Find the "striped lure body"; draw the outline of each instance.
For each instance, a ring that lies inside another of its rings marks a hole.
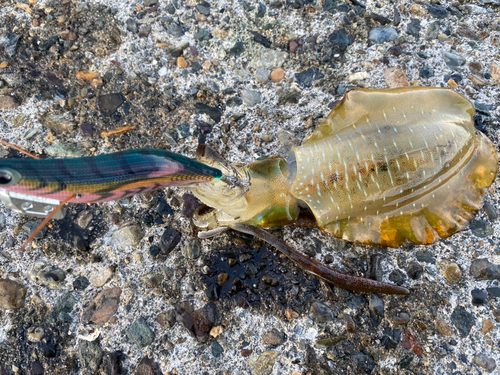
[[[84,203],[90,203],[110,201],[152,191],[171,186],[183,186],[220,179],[222,175],[220,171],[188,158],[168,151],[149,149],[140,149],[90,157],[67,159],[45,159],[39,160],[22,158],[14,159],[0,159],[0,189],[31,196],[46,198],[62,201],[74,194],[78,195],[69,202]]]
[[[238,199],[215,192],[223,186],[217,181],[192,188],[194,192],[203,202],[219,209],[208,217],[198,218],[198,222],[207,228],[238,223],[268,227],[295,223],[301,206],[307,204],[321,228],[340,238],[362,244],[396,247],[406,243],[429,244],[465,228],[469,221],[482,206],[485,193],[496,177],[498,160],[496,149],[489,139],[474,128],[474,107],[467,99],[448,89],[416,87],[385,90],[355,90],[348,92],[340,104],[330,113],[325,124],[321,125],[301,146],[294,148],[292,161],[279,158],[268,158],[245,167],[251,179],[250,191]],[[204,159],[207,164],[219,166]]]

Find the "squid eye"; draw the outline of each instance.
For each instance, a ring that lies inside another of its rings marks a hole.
[[[5,185],[9,184],[12,181],[13,177],[12,173],[10,171],[6,170],[0,170],[0,185]]]

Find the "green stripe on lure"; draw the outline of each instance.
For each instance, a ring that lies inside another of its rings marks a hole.
[[[44,199],[48,202],[65,200],[72,195],[76,195],[69,202],[84,203],[94,203],[115,200],[172,186],[186,186],[221,179],[222,175],[221,171],[197,161],[168,151],[149,149],[138,149],[91,157],[64,159],[43,159],[39,160],[23,158],[11,159],[0,159],[0,189],[7,191],[14,197],[38,197]]]

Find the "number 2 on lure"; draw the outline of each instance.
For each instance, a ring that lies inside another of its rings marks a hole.
[[[213,210],[193,215],[193,222],[201,230],[200,237],[205,237],[231,229],[251,234],[268,242],[309,272],[326,281],[350,290],[399,294],[409,293],[406,288],[334,271],[294,250],[261,228],[304,223],[302,213],[311,211],[319,227],[337,237],[360,244],[396,247],[409,243],[430,244],[465,228],[470,220],[483,204],[485,193],[496,177],[498,160],[496,149],[488,138],[474,129],[474,108],[467,99],[448,89],[418,87],[386,90],[354,90],[349,92],[328,117],[301,146],[295,147],[289,158],[271,157],[240,168],[229,165],[209,147],[200,144],[196,161],[166,151],[154,150],[135,150],[90,158],[46,160],[0,159],[0,187],[10,193],[74,202],[102,202],[171,186],[183,185]],[[248,181],[242,183],[235,176],[247,176]]]

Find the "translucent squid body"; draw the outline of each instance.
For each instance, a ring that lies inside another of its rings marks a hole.
[[[408,294],[407,289],[378,281],[347,275],[334,271],[295,251],[262,229],[300,223],[304,211],[312,212],[319,227],[337,237],[360,244],[396,247],[409,243],[430,244],[463,229],[482,206],[487,189],[495,181],[498,165],[497,151],[491,141],[474,128],[474,107],[467,99],[448,89],[415,87],[385,90],[358,89],[348,92],[322,125],[298,147],[293,148],[290,158],[270,157],[239,168],[228,164],[209,147],[200,145],[196,161],[160,150],[139,150],[90,158],[67,160],[28,161],[25,167],[19,160],[0,160],[0,188],[22,194],[61,200],[64,194],[78,194],[74,202],[99,202],[174,185],[185,185],[204,203],[213,209],[208,212],[198,212],[192,219],[204,238],[230,228],[252,234],[267,241],[312,273],[325,280],[353,290]]]

